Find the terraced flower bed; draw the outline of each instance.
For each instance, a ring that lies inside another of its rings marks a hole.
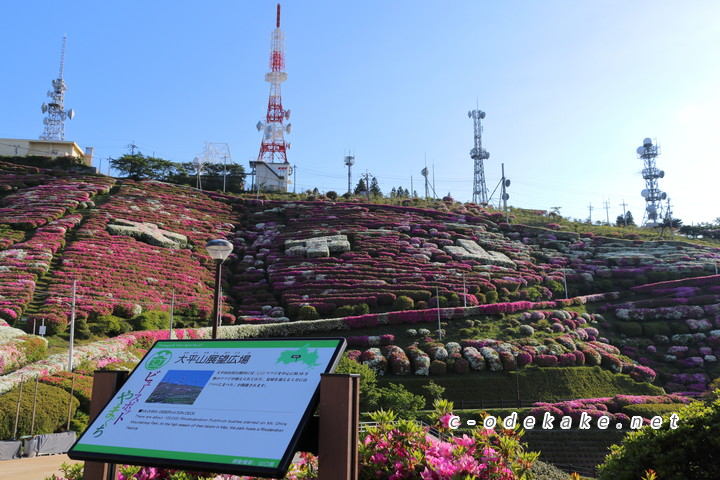
[[[30,317],[31,322],[40,323],[43,319],[53,332],[65,330],[68,319],[67,304],[71,301],[72,283],[77,280],[76,315],[86,318],[112,314],[128,318],[145,310],[168,310],[174,289],[178,315],[193,315],[206,320],[211,312],[212,292],[212,265],[204,250],[204,245],[209,239],[226,237],[232,228],[226,208],[190,190],[157,183],[140,186],[132,182],[126,182],[117,194],[89,215],[77,232],[77,240],[65,249],[61,263],[49,278],[48,294],[39,312]],[[125,224],[126,230],[112,230],[119,220],[144,225],[152,223],[156,228],[130,228]],[[166,240],[171,236],[185,238],[185,248]]]

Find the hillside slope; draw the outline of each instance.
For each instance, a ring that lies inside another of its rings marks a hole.
[[[212,265],[203,245],[213,238],[227,238],[236,246],[223,271],[223,324],[287,324],[282,334],[306,334],[298,320],[341,318],[333,328],[356,329],[352,341],[361,359],[390,375],[403,371],[403,354],[409,364],[440,362],[436,369],[454,371],[458,353],[473,371],[471,347],[491,370],[512,370],[517,363],[541,366],[599,364],[615,372],[635,373],[638,380],[655,378],[640,367],[661,368],[660,381],[675,391],[702,390],[714,376],[720,349],[718,277],[712,275],[720,250],[678,241],[645,241],[602,237],[570,231],[503,223],[504,217],[476,206],[448,202],[435,209],[401,206],[321,201],[279,201],[234,197],[150,181],[138,182],[0,163],[0,320],[30,332],[45,324],[52,335],[66,331],[75,284],[76,319],[90,325],[95,334],[153,325],[151,312],[167,312],[174,296],[174,313],[180,323],[190,327],[208,325],[212,301]],[[374,333],[393,335],[376,360]],[[439,356],[431,344],[438,341],[435,317],[447,331]],[[400,325],[418,323],[434,338],[426,339]],[[398,362],[387,347],[401,343]],[[420,345],[420,354],[407,347]]]

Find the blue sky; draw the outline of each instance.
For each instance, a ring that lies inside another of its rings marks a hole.
[[[636,150],[646,136],[656,140],[662,150],[656,165],[667,173],[658,186],[669,195],[675,216],[689,223],[715,220],[720,214],[712,195],[720,172],[713,142],[720,125],[720,3],[713,0],[495,1],[381,1],[345,2],[288,0],[282,3],[288,79],[283,85],[283,106],[292,110],[289,161],[297,166],[297,189],[346,190],[348,179],[343,157],[351,149],[356,157],[353,184],[365,170],[377,177],[384,192],[400,185],[423,192],[420,171],[426,162],[435,175],[436,193],[468,201],[472,196],[473,163],[468,154],[473,145],[473,125],[466,113],[477,106],[485,112],[483,146],[491,153],[484,170],[490,192],[499,181],[501,162],[511,183],[509,204],[538,210],[559,207],[563,216],[586,219],[593,204],[592,220],[618,217],[624,201],[639,222],[646,204],[639,193],[645,186]],[[52,2],[39,0],[6,4],[0,38],[4,60],[1,100],[0,137],[36,138],[43,132],[41,105],[58,71],[62,34],[68,34],[65,68],[66,106],[76,110],[76,118],[66,123],[66,139],[95,148],[96,164],[126,153],[132,141],[146,154],[184,163],[202,152],[204,141],[228,143],[234,161],[245,166],[257,156],[261,138],[254,125],[265,115],[269,86],[263,79],[268,67],[269,38],[274,26],[276,1],[196,1]]]

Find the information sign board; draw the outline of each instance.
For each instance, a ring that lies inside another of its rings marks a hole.
[[[216,340],[169,340],[156,342],[117,392],[67,454],[73,459],[187,469],[198,471],[279,477],[284,476],[295,452],[295,447],[304,427],[318,406],[320,374],[333,372],[346,345],[344,338],[283,338],[279,339]]]

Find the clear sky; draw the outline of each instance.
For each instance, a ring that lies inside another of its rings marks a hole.
[[[499,183],[501,162],[512,183],[508,191],[512,206],[547,210],[558,206],[563,216],[586,219],[593,204],[592,220],[616,219],[624,201],[639,223],[646,205],[639,193],[645,186],[636,149],[649,136],[661,146],[656,165],[667,173],[658,186],[669,195],[675,216],[688,224],[714,220],[720,213],[714,193],[720,171],[714,140],[720,128],[720,2],[709,0],[408,1],[367,0],[362,2],[289,0],[282,2],[282,28],[286,34],[287,81],[282,85],[283,106],[292,110],[289,161],[297,166],[297,191],[315,187],[342,193],[347,189],[347,170],[342,161],[349,149],[356,155],[352,184],[366,171],[377,177],[384,193],[399,185],[424,193],[420,171],[426,163],[434,172],[436,193],[466,201],[472,198],[473,162],[468,153],[473,145],[473,124],[466,112],[477,107],[486,112],[482,144],[491,154],[484,167],[489,191]],[[258,155],[261,138],[254,125],[265,115],[269,90],[266,81],[270,34],[274,27],[276,1],[51,1],[8,2],[3,6],[0,138],[37,138],[43,131],[41,106],[58,71],[62,34],[68,35],[65,65],[66,106],[75,109],[76,117],[65,125],[66,139],[95,148],[95,164],[107,170],[108,158],[123,155],[133,141],[143,153],[185,163],[201,153],[205,141],[229,144],[232,160],[245,166]]]

